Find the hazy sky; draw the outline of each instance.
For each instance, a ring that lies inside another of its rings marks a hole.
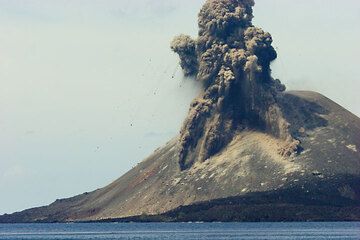
[[[169,43],[175,34],[186,33],[195,36],[197,31],[196,21],[202,0],[6,0],[0,0],[0,213],[11,212],[50,203],[56,199],[70,196],[104,186],[121,175],[157,148],[176,135],[187,112],[190,101],[197,94],[199,87],[191,80],[182,78],[177,58],[169,49]],[[279,78],[291,89],[314,90],[325,94],[360,117],[360,85],[358,76],[360,49],[360,0],[292,0],[257,0],[254,23],[272,33],[279,57],[273,65],[273,75]]]

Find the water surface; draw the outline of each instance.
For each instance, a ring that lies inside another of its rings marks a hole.
[[[360,222],[338,222],[336,223],[84,223],[62,224],[0,224],[0,240],[14,240],[23,239],[32,240],[36,239],[63,240],[103,239],[112,240],[118,239],[137,240],[164,239],[174,240],[193,239],[205,240],[234,239],[252,239],[257,240],[264,239],[285,240],[305,239],[309,240],[328,239],[342,239],[360,240]]]

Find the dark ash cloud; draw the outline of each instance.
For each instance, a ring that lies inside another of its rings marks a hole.
[[[178,35],[171,44],[171,49],[180,56],[180,64],[186,76],[192,76],[203,84],[203,93],[192,102],[188,116],[183,125],[180,138],[180,168],[185,169],[191,167],[194,162],[206,160],[218,152],[231,141],[235,134],[244,129],[255,129],[267,132],[288,142],[288,147],[278,150],[280,154],[288,156],[296,152],[299,142],[292,137],[289,132],[289,125],[282,116],[281,110],[277,104],[277,97],[278,93],[285,90],[285,86],[278,80],[271,77],[270,63],[278,57],[272,45],[272,38],[270,34],[252,24],[253,14],[252,8],[254,4],[254,0],[207,0],[200,12],[198,22],[199,34],[196,40],[186,35]]]

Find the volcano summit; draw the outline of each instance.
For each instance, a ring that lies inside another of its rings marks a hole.
[[[252,24],[254,0],[207,0],[199,14],[199,36],[195,39],[183,34],[174,38],[170,48],[179,55],[184,75],[191,77],[202,84],[202,91],[192,103],[179,135],[110,185],[92,192],[57,201],[48,206],[31,209],[0,217],[0,222],[58,222],[81,221],[263,221],[360,220],[360,119],[327,98],[315,92],[294,91],[286,92],[285,87],[279,80],[271,77],[270,63],[277,58],[270,34]]]

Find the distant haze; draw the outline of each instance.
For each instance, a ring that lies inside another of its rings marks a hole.
[[[0,208],[0,214],[51,203],[58,198],[68,197],[104,186],[121,175],[153,151],[176,135],[187,112],[191,99],[197,95],[199,88],[194,82],[183,78],[179,68],[177,56],[171,52],[169,45],[173,36],[182,32],[195,36],[197,31],[197,14],[203,2],[199,0],[115,0],[60,0],[56,1],[40,0],[0,0]],[[360,0],[312,0],[300,1],[278,0],[257,0],[254,12],[254,23],[272,34],[279,57],[273,65],[273,75],[281,80],[290,89],[319,91],[360,117],[360,83],[358,74],[360,50]]]

